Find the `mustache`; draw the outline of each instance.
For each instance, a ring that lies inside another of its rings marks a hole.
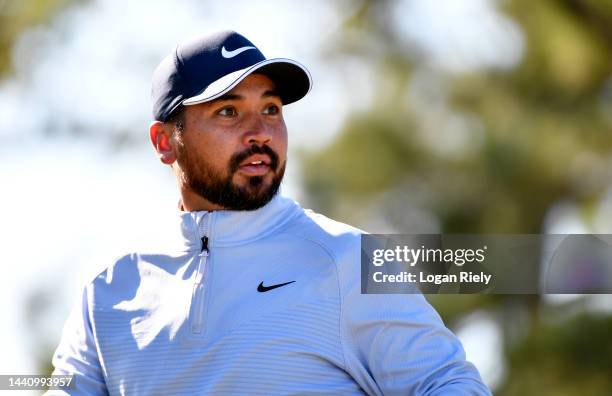
[[[238,171],[240,164],[249,157],[255,154],[264,154],[269,156],[270,160],[270,168],[275,171],[278,167],[279,157],[277,153],[267,145],[259,146],[254,144],[244,151],[236,154],[231,157],[230,162],[230,167],[231,173]]]

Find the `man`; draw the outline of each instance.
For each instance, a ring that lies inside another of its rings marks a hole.
[[[490,395],[474,366],[467,362],[461,345],[421,294],[393,295],[360,295],[360,231],[301,208],[298,204],[277,194],[285,168],[287,153],[287,133],[281,107],[301,99],[311,88],[310,74],[300,63],[287,59],[267,59],[248,39],[234,32],[224,32],[182,43],[160,63],[153,76],[153,121],[149,137],[161,162],[172,167],[180,192],[180,215],[175,234],[180,236],[179,244],[162,246],[153,254],[131,254],[115,262],[85,287],[83,298],[69,319],[54,358],[55,374],[75,374],[75,387],[68,394],[184,395],[199,394],[335,394]]]

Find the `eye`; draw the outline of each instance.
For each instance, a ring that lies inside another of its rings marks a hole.
[[[227,106],[217,111],[217,114],[221,116],[228,117],[232,117],[237,115],[237,113],[236,109],[232,106]]]
[[[263,113],[263,114],[270,115],[276,115],[280,113],[280,107],[274,104],[271,104],[266,107]]]

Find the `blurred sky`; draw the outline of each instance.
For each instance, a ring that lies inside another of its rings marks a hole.
[[[27,31],[19,38],[13,53],[16,74],[0,83],[0,154],[3,160],[0,172],[3,188],[0,230],[5,262],[0,271],[0,311],[5,319],[0,329],[0,373],[36,373],[35,349],[56,344],[70,306],[85,280],[124,252],[155,247],[161,240],[159,228],[169,227],[175,217],[178,196],[171,172],[156,160],[148,140],[150,77],[155,66],[178,42],[192,35],[224,29],[237,30],[259,46],[267,57],[281,56],[295,59],[308,66],[314,78],[314,88],[305,99],[284,109],[290,140],[290,156],[298,148],[316,148],[328,143],[339,129],[348,113],[371,104],[374,79],[369,65],[326,59],[334,50],[333,38],[352,3],[345,1],[334,3],[323,0],[295,1],[134,1],[95,0],[63,11],[50,24]],[[494,2],[487,0],[464,0],[460,2],[397,1],[391,24],[412,51],[425,59],[427,72],[414,73],[418,77],[433,72],[459,73],[490,68],[510,68],[520,62],[525,46],[519,26],[496,11]],[[479,366],[488,383],[494,384],[501,379],[494,351],[499,345],[499,332],[487,317],[474,317],[459,330],[469,357]],[[283,189],[286,195],[302,200],[296,155],[292,155]],[[35,305],[36,323],[27,322],[26,307]],[[25,297],[37,292],[44,297],[31,303]]]

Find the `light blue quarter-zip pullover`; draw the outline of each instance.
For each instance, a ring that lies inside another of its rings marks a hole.
[[[181,212],[177,232],[181,242],[177,245],[159,246],[159,251],[150,254],[136,253],[125,256],[107,268],[86,285],[82,297],[65,325],[61,341],[53,357],[54,374],[75,374],[75,387],[65,392],[50,390],[49,394],[98,395],[190,395],[256,394],[267,395],[293,394],[308,395],[491,395],[474,366],[467,361],[461,343],[444,325],[438,315],[420,294],[362,295],[360,277],[360,231],[302,208],[292,200],[277,195],[269,204],[255,211]]]

